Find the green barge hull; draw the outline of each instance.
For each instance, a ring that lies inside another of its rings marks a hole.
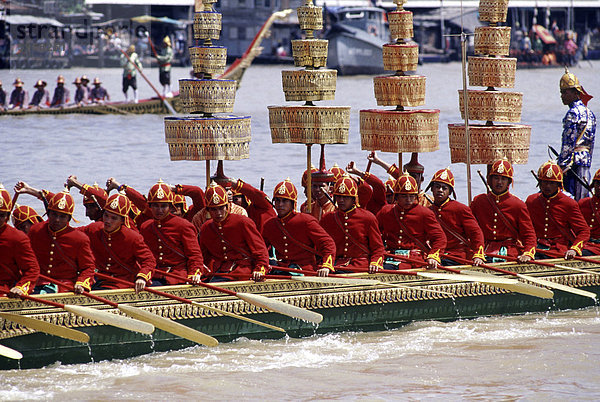
[[[273,298],[321,313],[325,319],[318,325],[301,321],[248,304],[237,298],[203,288],[186,285],[156,288],[169,293],[284,328],[290,337],[302,337],[331,332],[384,330],[400,327],[414,321],[431,320],[448,321],[486,316],[581,308],[595,305],[591,298],[555,290],[553,299],[545,299],[519,294],[477,282],[462,282],[424,278],[398,274],[378,274],[377,280],[405,285],[410,288],[393,288],[376,285],[328,285],[290,280],[269,280],[259,283],[249,281],[224,283],[219,285],[237,292],[254,293]],[[193,346],[192,342],[158,329],[150,336],[95,323],[62,310],[33,302],[10,299],[0,299],[0,310],[24,315],[86,332],[90,337],[89,345],[37,332],[5,320],[0,323],[0,344],[17,350],[24,355],[20,361],[0,357],[0,370],[38,368],[58,362],[65,364],[96,362],[104,360],[128,358],[145,354],[180,349]],[[129,304],[171,319],[215,337],[221,342],[228,342],[240,337],[255,339],[281,339],[285,334],[252,323],[221,315],[195,305],[186,304],[145,292],[136,295],[132,290],[113,291],[98,291],[93,293],[120,304]],[[595,273],[583,273],[528,264],[497,264],[513,271],[600,294],[600,259],[598,265],[587,262],[556,260],[559,264],[588,270]],[[113,311],[119,314],[118,310],[81,296],[66,293],[43,297],[66,304],[80,305]],[[422,288],[452,293],[453,296],[438,293],[424,292]]]

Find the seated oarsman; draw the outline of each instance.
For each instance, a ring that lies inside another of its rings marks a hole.
[[[249,218],[253,220],[259,232],[261,231],[265,222],[270,219],[276,216],[274,209],[267,196],[264,192],[239,179],[231,181],[231,191],[232,189],[234,199],[236,198],[235,194],[239,194],[244,197],[240,197],[241,206],[246,210]]]
[[[192,222],[198,233],[200,233],[201,228],[204,223],[211,219],[211,215],[208,210],[206,206],[206,202],[204,200],[203,202],[205,206],[192,217]],[[241,206],[233,202],[233,194],[231,190],[226,190],[227,192],[229,204],[229,213],[246,217],[248,217],[247,211]]]
[[[16,205],[12,213],[12,220],[13,226],[17,229],[21,231],[25,234],[28,234],[30,229],[33,224],[44,221],[35,210],[29,206],[25,205]]]
[[[154,256],[158,270],[170,272],[186,278],[190,282],[194,284],[200,283],[202,274],[206,273],[201,252],[198,243],[194,226],[186,220],[171,213],[173,196],[170,186],[160,180],[148,192],[147,200],[153,219],[144,222],[139,230],[149,248]],[[153,278],[153,284],[178,284],[184,281],[155,272]]]
[[[30,108],[35,107],[39,108],[48,107],[50,104],[49,92],[45,88],[47,84],[44,80],[38,80],[34,86],[36,90],[33,94],[29,106]]]
[[[334,211],[335,207],[327,196],[330,192],[330,186],[329,182],[315,181],[315,174],[319,170],[313,167],[311,169],[311,210],[310,214],[318,220],[320,220],[324,214]],[[304,189],[304,193],[308,198],[308,191],[307,187],[308,179],[308,172],[306,169],[302,176],[301,183]],[[303,213],[308,213],[308,206],[307,199],[300,207],[300,211]]]
[[[501,255],[506,255],[518,258],[519,262],[526,262],[535,257],[536,236],[527,207],[524,202],[509,192],[509,187],[513,179],[513,166],[506,160],[498,160],[491,165],[487,179],[491,192],[477,195],[473,200],[470,207],[484,235],[485,245],[485,252]]]
[[[144,241],[143,237],[136,231],[125,226],[124,224],[130,209],[130,202],[124,194],[115,193],[109,197],[105,204],[102,221],[93,223],[85,228],[85,232],[89,237],[97,271],[101,273],[131,282],[135,282],[135,289],[138,293],[147,285],[151,284],[152,271],[156,266],[156,261],[152,253]],[[116,289],[129,287],[127,285],[107,279],[103,279],[96,282],[93,289]]]
[[[256,281],[262,280],[268,271],[269,263],[267,250],[264,242],[254,223],[250,218],[237,214],[230,213],[230,203],[226,190],[212,181],[205,194],[206,198],[206,208],[212,218],[204,223],[200,230],[199,241],[205,261],[211,272],[209,280],[238,280],[251,278]]]
[[[297,196],[297,189],[290,180],[286,179],[275,187],[273,194],[273,204],[278,215],[270,219],[263,226],[262,235],[267,246],[273,247],[277,261],[273,265],[296,268],[306,270],[317,271],[320,276],[327,276],[330,271],[334,271],[333,263],[336,253],[335,242],[320,225],[318,221],[311,215],[296,212]]]
[[[589,226],[590,232],[590,238],[584,245],[584,253],[587,254],[586,251],[592,254],[596,255],[600,254],[600,169],[596,171],[596,172],[592,180],[591,187],[592,185],[592,196],[584,198],[578,201],[578,204],[584,218]]]
[[[413,159],[403,166],[403,170],[416,180],[418,187],[418,204],[428,207],[430,203],[425,196],[425,192],[421,190],[421,185],[424,180],[424,166],[419,163],[416,158],[413,153]],[[378,157],[374,151],[368,157],[369,160],[383,168],[392,178],[396,180],[401,176],[402,172],[395,164],[390,165]],[[394,202],[387,201],[389,204],[393,204]]]
[[[177,184],[177,185],[171,187],[174,194],[174,201],[175,211],[172,212],[177,216],[179,216],[191,222],[196,214],[205,207],[204,192],[199,186]],[[186,195],[192,199],[192,204],[188,206],[185,199]]]
[[[353,268],[367,268],[373,273],[382,268],[384,249],[380,231],[375,216],[358,205],[358,185],[350,176],[345,175],[335,183],[333,194],[337,207],[335,211],[325,214],[320,222],[322,226],[335,242],[336,254],[335,266],[342,269],[346,267]]]
[[[440,264],[442,255],[446,246],[446,237],[432,210],[418,204],[418,196],[419,192],[416,180],[408,174],[404,174],[396,181],[395,192],[395,204],[387,205],[378,213],[377,218],[387,252],[426,262],[429,268],[435,268]],[[386,265],[393,269],[399,263],[390,257],[386,261]],[[399,264],[400,267],[406,264]]]
[[[377,177],[369,172],[363,172],[356,168],[354,161],[351,161],[347,166],[347,172],[358,176],[365,181],[364,183],[368,184],[371,189],[371,196],[368,201],[365,208],[375,215],[388,203],[386,191],[387,190],[386,185]],[[390,190],[391,195],[390,202],[393,203],[393,184]],[[362,199],[360,196],[360,186],[359,188],[359,198],[361,198],[361,206],[362,204]]]
[[[75,292],[79,293],[85,290],[89,291],[93,283],[95,264],[91,250],[89,238],[81,231],[69,225],[74,209],[74,200],[66,190],[55,194],[48,200],[47,212],[48,220],[33,225],[28,234],[40,268],[40,273],[57,280],[58,284],[39,279],[35,292],[48,293],[69,291],[70,287],[74,286]]]
[[[484,236],[469,207],[455,200],[450,199],[450,195],[454,194],[455,178],[449,168],[439,170],[435,173],[428,187],[432,190],[433,203],[430,207],[445,233],[447,242],[445,250],[446,258],[441,259],[445,265],[455,265],[461,262],[452,260],[453,256],[463,259],[471,259],[474,265],[480,265],[485,261],[484,248]]]
[[[538,169],[538,185],[541,192],[528,196],[526,203],[537,237],[537,249],[554,251],[564,255],[564,259],[570,259],[577,255],[581,256],[584,245],[590,238],[590,231],[576,201],[567,196],[562,190],[563,182],[563,171],[555,162],[546,162]],[[552,257],[552,254],[544,254],[541,250],[537,256],[542,257]]]
[[[93,221],[102,221],[103,211],[108,196],[107,192],[96,183],[92,186],[80,183],[76,176],[72,175],[67,178],[66,183],[68,188],[76,187],[84,197],[83,200],[83,204],[88,218]]]
[[[145,222],[154,218],[149,208],[147,200],[145,196],[126,184],[119,183],[114,177],[107,178],[106,187],[107,191],[115,190],[120,193],[123,191],[131,202],[132,207],[130,212],[130,217],[138,228]],[[173,206],[172,213],[175,209]]]
[[[38,279],[39,273],[39,266],[35,255],[32,249],[29,238],[22,232],[8,225],[8,221],[12,208],[12,201],[9,193],[0,183],[0,297],[17,297],[23,294],[29,294],[33,289]]]

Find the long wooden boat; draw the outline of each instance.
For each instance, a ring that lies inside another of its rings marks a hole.
[[[366,331],[396,328],[417,320],[438,320],[447,321],[485,316],[581,308],[593,305],[593,299],[556,290],[552,300],[514,293],[482,283],[422,278],[399,274],[377,274],[377,278],[383,282],[405,285],[405,288],[356,284],[323,284],[293,280],[269,280],[259,283],[249,281],[223,283],[222,287],[238,292],[252,293],[270,297],[320,313],[325,318],[318,326],[259,308],[234,297],[203,288],[186,285],[161,287],[163,291],[284,328],[292,338],[339,331]],[[136,333],[96,323],[54,307],[47,307],[34,302],[0,298],[0,311],[17,313],[86,332],[91,337],[88,345],[34,331],[4,319],[0,324],[0,344],[22,352],[23,358],[19,361],[0,357],[0,369],[37,368],[57,362],[64,364],[95,362],[103,360],[128,358],[154,352],[175,350],[193,346],[192,342],[157,329],[151,336]],[[242,337],[255,339],[280,338],[286,335],[255,324],[221,315],[197,306],[178,302],[145,292],[137,295],[131,290],[93,292],[115,302],[138,307],[165,317],[213,336],[223,343]],[[600,257],[596,257],[598,264],[588,262],[555,260],[564,266],[584,268],[595,273],[583,273],[556,268],[547,268],[531,264],[494,264],[516,272],[600,294]],[[39,297],[67,304],[80,305],[117,312],[112,308],[83,296],[64,293]],[[427,292],[422,288],[452,293],[452,295]],[[360,274],[359,278],[374,277]]]

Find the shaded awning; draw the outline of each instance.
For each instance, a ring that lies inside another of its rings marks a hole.
[[[40,26],[44,25],[49,26],[62,27],[65,25],[60,22],[52,18],[40,17],[29,15],[0,15],[0,21],[4,21],[9,24],[14,25],[27,25],[31,24]]]
[[[549,31],[544,27],[540,25],[533,25],[532,29],[540,38],[543,43],[548,44],[553,44],[557,43],[556,39],[555,39],[550,31]]]

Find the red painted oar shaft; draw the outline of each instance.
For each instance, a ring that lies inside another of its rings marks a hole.
[[[385,256],[396,259],[411,263],[417,265],[421,266],[425,266],[429,265],[427,262],[418,260],[403,256],[389,253],[384,253]],[[454,273],[460,273],[460,271],[456,269],[451,268],[440,265],[438,265],[438,268],[442,270]]]
[[[88,292],[85,291],[80,294],[86,295],[85,296],[116,308],[118,306],[117,303],[113,302],[109,300],[92,294]],[[60,282],[57,280],[47,276],[40,274],[40,278],[50,281],[56,284],[60,284],[60,285],[65,287],[71,291],[74,292],[74,286],[73,286]]]
[[[495,258],[505,259],[513,262],[517,262],[518,261],[516,257],[505,256],[488,253],[485,253],[488,255]],[[555,268],[556,266],[555,264],[544,262],[538,261],[533,259],[528,262],[529,263],[542,266],[543,266]]]
[[[20,299],[28,300],[48,305],[55,307],[62,308],[64,309],[65,305],[63,304],[47,300],[37,298],[32,296],[26,295],[20,295]]]
[[[198,284],[198,285],[215,291],[227,294],[232,296],[236,296],[237,292],[232,291],[228,289],[226,289],[212,285],[202,282]],[[166,276],[169,276],[175,279],[178,279],[184,282],[188,282],[188,278],[179,275],[164,271],[156,269],[155,271],[160,273]]]
[[[472,263],[472,261],[458,257],[455,256],[445,255],[446,258],[450,259],[462,264],[470,265],[474,266]],[[489,265],[487,264],[480,264],[477,266],[491,270],[495,270],[498,268]]]
[[[396,270],[386,270],[382,269],[377,271],[378,273],[395,274],[400,274],[417,275],[415,272],[405,271],[407,269]],[[289,272],[307,273],[310,275],[314,276],[317,274],[310,271],[306,271],[290,268],[275,266],[274,265],[273,269],[277,269]],[[344,270],[359,273],[367,273],[369,272],[368,268],[341,267],[336,267],[336,269]],[[341,277],[345,278],[345,277],[338,275],[333,274],[329,274],[328,276],[337,277]],[[406,268],[411,269],[413,268]]]

